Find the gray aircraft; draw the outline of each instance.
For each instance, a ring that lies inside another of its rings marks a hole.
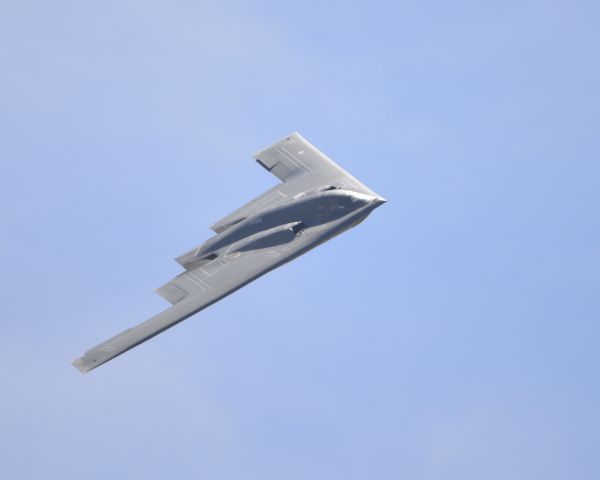
[[[73,361],[73,365],[84,374],[184,320],[270,271],[288,262],[361,222],[385,200],[345,171],[297,133],[293,134],[254,155],[254,159],[282,182],[211,226],[216,235],[192,250],[175,259],[186,270],[155,291],[170,303],[171,307],[146,321],[117,335],[89,350],[80,358]]]

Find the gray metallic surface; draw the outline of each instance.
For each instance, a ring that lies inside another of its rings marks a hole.
[[[254,155],[257,162],[284,182],[279,184],[213,225],[215,236],[176,259],[187,270],[158,289],[157,293],[171,303],[171,307],[146,321],[115,336],[88,351],[72,363],[84,374],[89,371],[182,321],[259,277],[361,222],[385,200],[347,173],[298,134],[294,133]]]

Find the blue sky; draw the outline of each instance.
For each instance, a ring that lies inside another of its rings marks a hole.
[[[56,478],[367,479],[597,479],[599,475],[600,384],[598,379],[600,322],[600,115],[599,9],[594,1],[410,2],[225,2],[165,1],[25,1],[0,3],[0,212],[3,226],[0,242],[2,307],[0,345],[0,477],[25,479]],[[181,271],[171,259],[211,236],[208,226],[276,182],[250,159],[251,153],[296,130],[389,201],[357,228],[263,278],[166,333],[83,377],[68,363],[89,347],[167,307],[152,290]]]

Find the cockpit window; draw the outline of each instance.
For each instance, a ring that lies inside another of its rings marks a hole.
[[[341,188],[338,186],[330,185],[328,186],[322,187],[322,188],[318,190],[322,192],[324,191],[328,191],[335,190]]]

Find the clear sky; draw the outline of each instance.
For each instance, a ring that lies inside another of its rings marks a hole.
[[[600,35],[597,1],[376,1],[264,2],[3,0],[0,5],[0,292],[0,477],[8,479],[204,478],[216,480],[246,479],[596,479],[600,477],[600,350]],[[295,130],[388,200],[366,222],[121,357],[82,377],[69,363],[85,350],[168,306],[153,290],[181,271],[172,259],[211,236],[208,226],[276,182],[249,155]]]

